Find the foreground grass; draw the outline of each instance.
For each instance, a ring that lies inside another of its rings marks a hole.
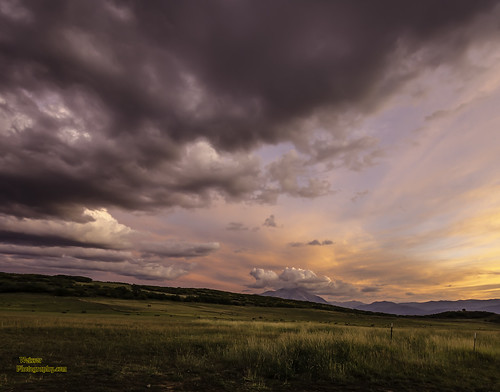
[[[419,320],[377,317],[359,318],[333,312],[247,308],[213,305],[200,305],[93,299],[85,301],[30,295],[1,296],[0,301],[0,390],[13,391],[88,391],[159,390],[192,391],[338,390],[411,391],[500,391],[500,330],[497,325],[475,321]],[[68,373],[40,374],[15,373],[20,356],[40,357],[49,366],[67,366]],[[397,325],[391,342],[388,327],[392,321]],[[478,333],[475,353],[473,349],[473,331]]]

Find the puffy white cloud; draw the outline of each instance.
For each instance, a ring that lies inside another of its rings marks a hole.
[[[354,295],[359,293],[359,289],[353,285],[339,280],[335,280],[323,275],[316,275],[315,271],[292,267],[287,267],[280,273],[270,270],[266,270],[259,268],[255,268],[249,273],[257,281],[249,287],[256,288],[265,288],[267,287],[275,289],[286,288],[302,288],[307,290],[312,293],[318,294],[335,296]]]
[[[278,274],[273,271],[269,270],[265,270],[261,268],[254,268],[249,274],[254,277],[256,281],[251,287],[258,288],[262,288],[271,286],[272,287],[279,278]]]

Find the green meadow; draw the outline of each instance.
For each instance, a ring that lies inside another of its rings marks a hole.
[[[244,306],[161,300],[143,300],[95,297],[64,297],[43,293],[0,293],[0,390],[7,391],[500,391],[500,324],[493,318],[460,319],[400,317],[376,314],[307,308]],[[41,358],[41,364],[35,366],[65,367],[66,372],[36,373],[16,371],[21,361],[20,357]],[[390,334],[391,322],[394,326],[392,341]],[[474,332],[477,337],[474,350]]]

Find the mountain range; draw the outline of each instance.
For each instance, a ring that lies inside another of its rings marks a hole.
[[[427,315],[451,311],[459,311],[463,310],[472,311],[485,311],[500,314],[500,299],[479,300],[467,299],[469,300],[446,301],[410,302],[398,303],[387,301],[379,301],[368,304],[358,301],[336,302],[329,302],[319,296],[313,294],[302,288],[285,288],[274,291],[268,291],[260,295],[297,300],[329,304],[352,309],[401,315]]]
[[[326,300],[319,296],[312,294],[306,290],[302,288],[284,288],[274,291],[267,291],[261,294],[263,296],[278,297],[278,298],[294,300],[314,302],[317,303],[329,304]]]
[[[427,315],[451,311],[459,311],[463,310],[472,311],[485,311],[500,314],[500,299],[478,300],[468,299],[470,300],[444,301],[413,302],[397,303],[385,301],[374,302],[370,304],[358,303],[330,302],[330,304],[354,309],[402,315]]]

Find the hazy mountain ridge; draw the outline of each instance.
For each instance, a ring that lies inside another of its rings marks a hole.
[[[444,300],[438,301],[397,303],[389,301],[378,301],[368,304],[358,301],[337,302],[333,301],[329,302],[319,296],[312,294],[308,290],[301,288],[284,288],[273,291],[272,290],[261,294],[263,296],[268,296],[291,300],[305,301],[325,304],[329,304],[345,308],[374,312],[401,315],[414,315],[421,316],[453,311],[461,311],[464,309],[468,311],[482,311],[500,314],[500,299],[478,300],[460,300],[454,301]]]
[[[465,300],[449,301],[445,300],[441,301],[413,302],[398,303],[387,301],[379,301],[369,304],[361,303],[356,301],[342,302],[330,302],[330,304],[343,307],[347,307],[353,309],[402,315],[428,315],[451,311],[460,311],[464,309],[468,311],[485,311],[500,314],[500,299],[478,300],[471,299]]]

